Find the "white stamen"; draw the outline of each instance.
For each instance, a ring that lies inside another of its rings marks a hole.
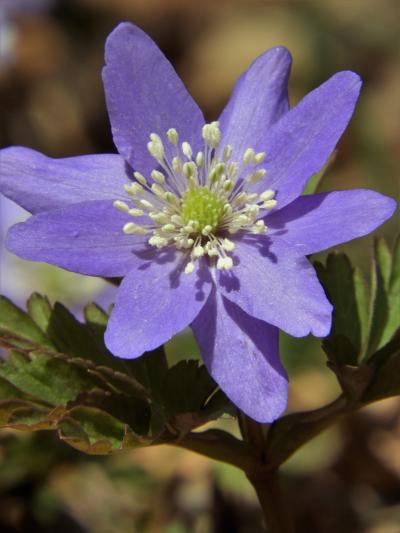
[[[158,162],[162,162],[164,158],[165,152],[164,146],[160,136],[154,133],[151,133],[150,136],[151,141],[147,144],[147,148],[150,153]]]
[[[195,266],[193,262],[188,262],[184,270],[185,274],[189,274],[193,273]]]
[[[266,153],[264,152],[260,152],[256,154],[255,154],[254,158],[254,162],[257,164],[263,163],[266,157]]]
[[[266,201],[262,204],[262,208],[268,210],[275,208],[277,204],[277,201],[273,199]]]
[[[254,149],[250,148],[248,148],[245,152],[243,156],[243,161],[248,165],[252,163],[254,159],[255,153]]]
[[[204,156],[203,152],[198,152],[196,156],[196,163],[199,169],[200,168],[203,166],[204,160]]]
[[[134,176],[139,183],[143,186],[145,186],[147,185],[147,181],[146,179],[140,172],[136,171],[134,172]]]
[[[134,217],[136,217],[143,216],[144,212],[143,210],[134,208],[130,208],[132,209],[129,209],[128,214]]]
[[[127,222],[123,227],[123,232],[127,234],[134,234],[143,235],[147,233],[147,231],[145,227],[139,225],[132,222]]]
[[[130,184],[125,184],[124,187],[125,191],[129,194],[135,196],[143,192],[143,186],[138,183],[132,183]]]
[[[153,170],[151,173],[151,176],[154,181],[161,185],[163,185],[165,182],[165,178],[164,174],[157,170]]]
[[[169,141],[171,144],[176,146],[178,144],[179,140],[179,136],[177,130],[174,128],[170,128],[167,132],[167,136]]]
[[[117,200],[113,202],[113,206],[119,210],[123,212],[128,213],[129,211],[129,206],[125,202],[118,200]]]
[[[185,156],[189,159],[191,159],[193,154],[191,146],[188,142],[183,142],[182,145],[182,151]]]

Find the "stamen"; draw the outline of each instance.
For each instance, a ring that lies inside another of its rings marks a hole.
[[[134,172],[134,176],[139,183],[143,186],[145,186],[147,185],[147,181],[146,179],[140,172],[136,171]]]
[[[167,136],[170,143],[173,145],[177,146],[177,145],[179,141],[179,136],[177,130],[174,128],[170,128],[167,132]]]
[[[193,154],[191,146],[188,142],[183,142],[182,145],[182,151],[185,156],[189,159],[191,159]]]
[[[113,206],[119,210],[123,212],[128,213],[129,211],[129,206],[125,202],[118,200],[117,200],[113,202]]]
[[[235,248],[234,238],[227,238],[241,232],[260,234],[266,233],[268,229],[262,218],[270,210],[276,207],[275,192],[267,188],[261,193],[249,191],[249,186],[266,179],[266,168],[253,168],[265,160],[266,152],[257,152],[252,148],[246,149],[240,162],[233,160],[234,147],[228,144],[217,150],[221,142],[221,133],[218,122],[203,125],[204,149],[196,153],[194,159],[192,146],[185,140],[179,144],[179,134],[175,128],[170,128],[165,135],[175,155],[168,157],[161,136],[152,132],[146,148],[161,168],[153,170],[150,175],[152,183],[138,171],[134,172],[135,181],[123,186],[128,196],[127,201],[117,200],[113,203],[115,208],[133,217],[149,217],[150,224],[128,222],[122,227],[125,234],[148,235],[148,244],[158,249],[172,246],[186,253],[188,260],[183,271],[188,274],[194,272],[196,261],[203,256],[216,257],[216,269],[229,270],[234,267],[231,255]]]

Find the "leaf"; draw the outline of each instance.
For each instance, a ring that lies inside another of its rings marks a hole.
[[[143,399],[122,394],[111,393],[107,391],[98,389],[88,392],[84,392],[76,399],[76,404],[91,407],[95,407],[104,411],[128,425],[137,433],[144,435],[148,435],[151,413],[149,403]]]
[[[106,362],[108,362],[103,350],[99,351],[98,345],[90,329],[76,319],[68,309],[60,303],[56,303],[53,309],[47,332],[49,337],[60,352],[67,354],[71,356],[84,358],[100,364]]]
[[[393,396],[400,395],[400,346],[398,351],[393,354],[386,362],[375,369],[374,377],[371,384],[366,391],[363,397],[363,402],[370,402]]]
[[[54,347],[48,338],[32,319],[32,318],[13,304],[10,300],[3,296],[0,296],[0,331],[17,334],[16,335],[21,339],[33,342],[38,345],[50,349]]]
[[[357,303],[361,340],[361,346],[360,355],[364,356],[367,346],[369,331],[369,289],[361,271],[358,267],[354,267],[354,278],[355,298]]]
[[[393,249],[391,267],[390,277],[387,283],[388,301],[388,315],[385,327],[382,334],[381,345],[385,345],[392,338],[396,331],[400,326],[400,234],[395,242]]]
[[[53,354],[46,354],[42,352],[32,352],[28,355],[19,351],[13,350],[7,360],[0,364],[0,376],[22,391],[52,405],[63,405],[75,399],[79,393],[96,388],[107,387],[97,376],[89,373],[87,369]]]
[[[387,253],[387,249],[382,240],[378,239],[374,241],[374,249],[371,278],[370,322],[369,327],[369,340],[367,350],[367,356],[371,355],[383,345],[384,340],[383,335],[389,315],[388,288],[388,283],[390,272],[390,263]]]
[[[329,158],[327,162],[324,166],[321,171],[313,175],[308,181],[304,190],[303,194],[308,195],[316,193],[321,183],[323,178],[330,167],[333,163],[336,158],[337,152],[338,151],[334,151]]]
[[[52,308],[50,303],[47,297],[43,296],[38,293],[33,293],[28,300],[27,305],[28,313],[31,318],[41,330],[46,334],[48,329],[52,313]]]
[[[355,271],[346,255],[333,253],[328,256],[325,268],[321,263],[315,263],[318,276],[333,307],[333,323],[331,333],[328,338],[324,340],[323,347],[331,361],[341,364],[347,364],[352,365],[356,364],[363,348],[363,337],[365,326],[365,286],[360,273]]]
[[[153,351],[145,353],[144,355],[137,359],[125,362],[130,372],[137,380],[152,396],[156,402],[161,403],[164,396],[162,392],[168,368],[167,360],[165,355],[164,348],[161,347]]]
[[[104,455],[121,449],[125,434],[125,425],[111,416],[96,408],[82,407],[73,408],[59,423],[59,435],[61,439],[68,444],[79,450],[89,454]]]
[[[169,369],[165,381],[163,391],[163,398],[166,411],[171,416],[181,413],[193,413],[201,410],[204,406],[206,401],[217,387],[217,386],[208,373],[204,365],[200,365],[198,360],[184,360]]]

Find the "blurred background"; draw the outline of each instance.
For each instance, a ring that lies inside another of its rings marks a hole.
[[[340,145],[334,165],[328,170],[320,190],[369,187],[399,199],[400,141],[400,4],[398,0],[103,0],[0,0],[0,146],[25,145],[54,157],[114,151],[100,76],[105,38],[117,23],[128,19],[143,28],[160,45],[209,119],[216,119],[227,100],[235,80],[257,55],[270,46],[286,45],[295,58],[289,87],[292,104],[338,70],[351,68],[363,77],[364,87],[357,111]],[[32,435],[0,431],[0,531],[128,533],[139,532],[195,533],[260,531],[260,515],[253,491],[240,471],[173,448],[144,449],[103,459],[86,457],[58,442],[54,435],[45,432]],[[400,402],[395,398],[375,405],[345,420],[300,450],[284,467],[284,484],[300,531],[306,533],[400,533]],[[86,302],[95,300],[106,308],[113,300],[114,289],[102,281],[63,272],[49,266],[23,262],[5,252],[3,244],[0,251],[0,290],[22,306],[30,292],[39,291],[70,306],[78,314]],[[295,340],[282,336],[283,357],[291,379],[290,410],[315,408],[333,399],[340,392],[317,340]],[[340,248],[367,274],[372,240],[368,237]],[[0,196],[0,240],[10,225],[25,218],[27,214]],[[196,346],[188,333],[168,344],[169,358],[197,357]],[[392,243],[400,224],[398,215],[378,231]],[[229,429],[235,425],[228,418],[220,423]]]

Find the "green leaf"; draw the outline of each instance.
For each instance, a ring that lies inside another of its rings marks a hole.
[[[49,337],[53,342],[59,351],[68,355],[88,359],[99,364],[108,362],[103,350],[99,351],[98,344],[89,328],[77,320],[71,312],[66,307],[59,303],[55,303],[47,331]]]
[[[355,271],[346,255],[333,253],[328,256],[325,268],[321,263],[315,263],[318,276],[334,308],[333,315],[333,323],[331,333],[328,338],[324,340],[323,346],[330,360],[342,364],[356,365],[363,348],[363,337],[365,325],[365,286],[360,273]]]
[[[388,315],[385,327],[382,334],[381,345],[385,345],[392,338],[396,331],[400,326],[400,234],[395,242],[392,254],[390,277],[386,283],[388,298]]]
[[[96,408],[78,407],[71,410],[59,424],[59,435],[62,440],[77,449],[89,454],[104,455],[121,449],[125,434],[125,425],[108,414]]]
[[[128,370],[136,379],[149,393],[157,403],[161,403],[163,398],[163,389],[168,367],[167,361],[163,346],[153,351],[145,353],[144,355],[137,359],[126,362]]]
[[[7,360],[0,364],[0,376],[22,391],[52,405],[63,405],[75,399],[79,393],[96,388],[107,388],[104,382],[85,368],[54,354],[48,354],[41,352],[32,352],[28,355],[18,351],[12,350]]]
[[[308,181],[304,190],[303,194],[308,195],[316,193],[321,183],[323,178],[330,167],[333,163],[337,155],[337,151],[334,151],[331,155],[327,162],[324,166],[321,171],[313,175]]]
[[[28,300],[27,304],[28,314],[40,329],[45,333],[47,332],[51,318],[52,312],[52,308],[50,303],[47,297],[43,296],[38,293],[33,293]]]
[[[393,353],[389,359],[386,362],[375,369],[374,377],[371,384],[368,388],[363,397],[363,402],[370,402],[393,396],[400,395],[400,348],[397,352]]]
[[[369,289],[361,271],[358,267],[354,267],[354,278],[355,297],[357,304],[359,322],[361,339],[361,346],[360,355],[363,356],[367,347],[369,331]]]
[[[167,413],[171,416],[181,413],[193,413],[201,410],[212,393],[216,390],[217,386],[208,373],[204,365],[200,365],[198,360],[185,360],[180,362],[168,370],[163,389],[164,392],[163,397],[164,403]]]
[[[375,240],[374,245],[374,249],[371,278],[371,294],[370,311],[369,340],[367,350],[367,356],[371,355],[383,345],[384,340],[383,335],[389,315],[389,305],[387,288],[390,272],[390,261],[387,254],[387,249],[382,240]]]
[[[127,396],[123,394],[113,393],[98,389],[88,392],[84,392],[76,399],[76,404],[91,407],[95,407],[109,414],[128,425],[137,433],[144,435],[148,435],[151,413],[149,403],[143,399],[131,396]]]
[[[40,346],[50,349],[54,347],[49,339],[32,319],[32,318],[13,304],[10,300],[3,296],[0,296],[0,331],[16,334],[20,338],[34,343]]]

